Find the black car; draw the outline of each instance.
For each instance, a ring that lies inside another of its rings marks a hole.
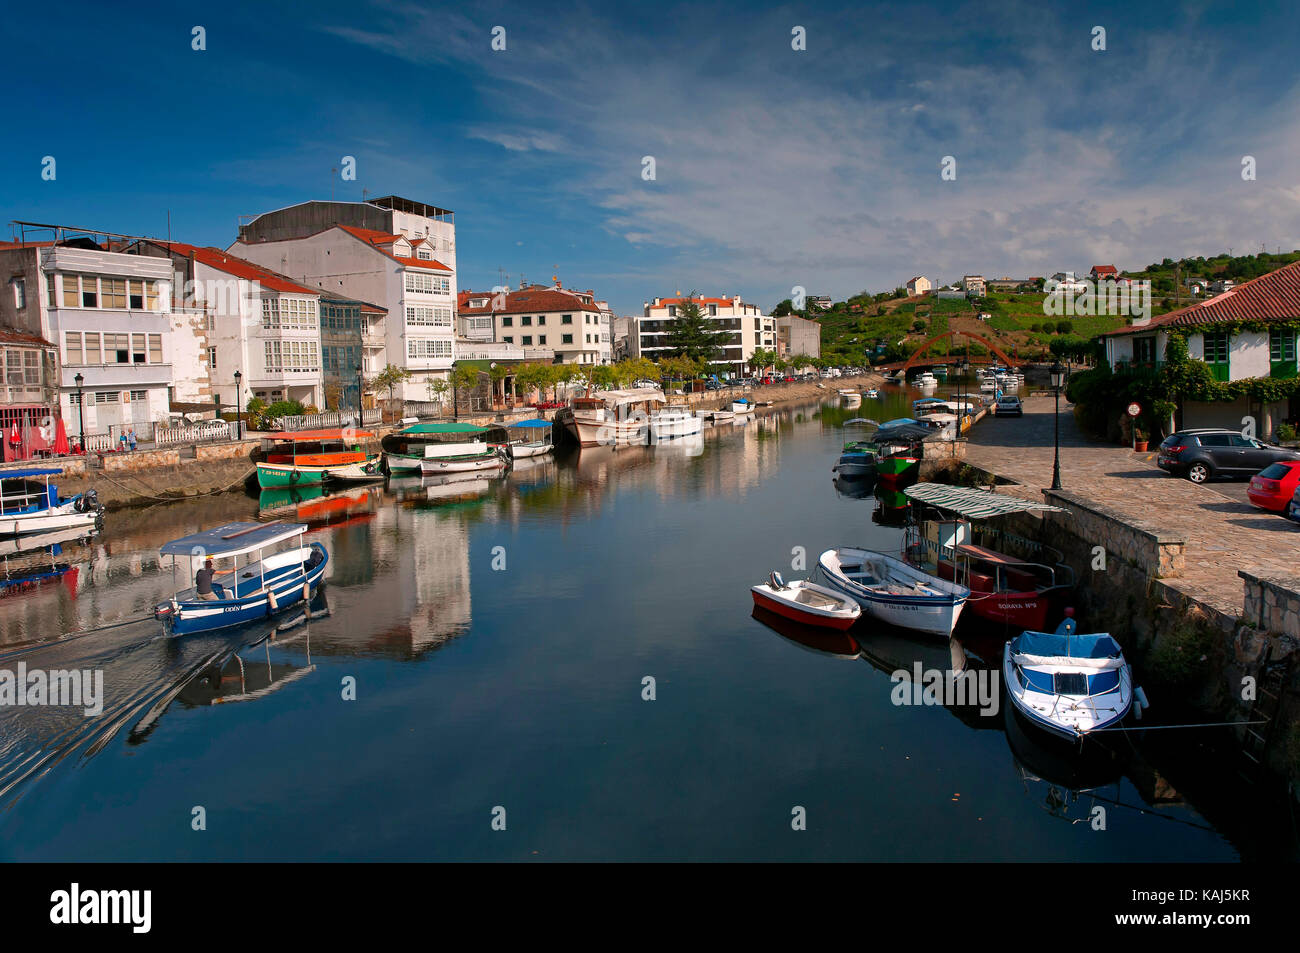
[[[1231,430],[1205,428],[1179,431],[1166,438],[1160,445],[1157,460],[1158,466],[1174,475],[1184,476],[1197,484],[1217,476],[1239,477],[1250,476],[1279,460],[1294,460],[1300,458],[1300,454],[1288,449],[1264,443]]]

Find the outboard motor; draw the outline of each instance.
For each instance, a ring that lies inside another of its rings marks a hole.
[[[92,488],[83,492],[79,497],[74,505],[74,509],[80,512],[89,512],[99,508],[97,491]]]
[[[783,590],[787,587],[780,573],[774,570],[770,575],[769,580],[770,587],[775,590]]]

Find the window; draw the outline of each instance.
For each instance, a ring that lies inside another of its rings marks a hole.
[[[545,346],[547,342],[546,335],[540,335],[538,338],[538,342],[539,346]]]
[[[146,336],[143,334],[130,334],[131,348],[131,363],[146,363]]]
[[[82,334],[79,332],[67,332],[65,335],[65,364],[75,364],[79,365],[83,363],[83,357]]]
[[[111,309],[125,309],[127,301],[126,288],[126,279],[103,278],[101,282],[102,288],[102,298],[101,307]]]
[[[100,334],[97,332],[86,332],[84,336],[85,342],[85,363],[90,364],[98,364],[102,362],[102,358],[100,348]]]
[[[407,339],[408,359],[425,359],[448,358],[452,357],[452,344],[450,340],[442,339]]]
[[[677,310],[676,306],[670,305],[668,308],[669,317],[677,317]]]
[[[591,335],[587,333],[586,338],[586,343],[589,344],[591,343]]]
[[[318,326],[318,311],[317,302],[311,299],[280,297],[264,297],[262,301],[262,324],[264,329],[315,330]]]
[[[537,321],[538,325],[545,325],[546,321],[545,319],[545,315],[539,315]]]
[[[94,404],[114,404],[120,402],[120,392],[112,391],[114,392],[95,392],[94,399]]]
[[[26,304],[25,283],[25,279],[21,277],[15,277],[12,282],[14,290],[15,304],[15,308],[20,310],[25,308]]]
[[[531,346],[533,342],[533,339],[531,335],[522,337],[522,346]]]
[[[1296,360],[1296,336],[1294,331],[1272,330],[1270,334],[1270,361],[1275,362],[1291,362]]]
[[[562,334],[562,344],[573,344],[573,334]]]
[[[137,401],[147,401],[147,392],[144,390],[133,390],[129,392],[130,394],[130,401],[134,402]]]
[[[521,326],[532,326],[532,316],[521,316]]]
[[[420,248],[417,252],[417,258],[421,260],[432,260],[432,253],[426,248]]]
[[[74,392],[69,394],[69,404],[73,407],[79,407],[83,403],[81,399],[82,395]]]
[[[406,306],[406,322],[408,326],[425,327],[443,327],[450,328],[452,324],[451,308],[445,307],[416,306]]]
[[[710,316],[717,316],[717,306],[713,304],[709,305],[709,312]]]
[[[210,371],[215,371],[217,368],[217,349],[214,345],[208,348],[208,358]]]
[[[1229,336],[1227,332],[1208,332],[1203,335],[1204,345],[1204,360],[1208,363],[1227,364],[1229,359]]]
[[[513,327],[513,318],[510,316],[503,316],[501,320],[502,320],[502,327]]]
[[[123,334],[105,333],[103,336],[104,350],[103,362],[107,364],[117,363],[121,364],[130,363],[129,334]]]
[[[1133,340],[1133,359],[1135,363],[1154,363],[1156,359],[1156,340],[1152,337],[1140,337]]]
[[[448,278],[415,272],[407,271],[404,277],[404,287],[407,292],[434,294],[449,294],[450,287]]]
[[[572,314],[563,314],[561,317],[562,323],[567,325],[572,324]]]
[[[1226,447],[1230,445],[1231,434],[1202,434],[1198,436],[1199,444],[1203,447]]]
[[[503,342],[509,344],[514,344],[513,336],[506,336],[503,338]]]
[[[161,334],[148,334],[148,351],[149,355],[148,360],[150,364],[159,364],[163,363],[162,338]]]

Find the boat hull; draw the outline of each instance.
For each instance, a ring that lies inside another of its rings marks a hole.
[[[101,518],[102,512],[98,507],[84,511],[76,510],[76,497],[56,507],[27,513],[16,513],[5,514],[0,520],[0,537],[10,537],[80,528],[93,528]]]
[[[909,575],[929,581],[938,592],[934,595],[894,594],[875,591],[847,577],[835,566],[839,563],[838,550],[824,552],[819,560],[820,573],[832,590],[856,600],[866,614],[893,625],[943,637],[949,639],[970,593],[962,587],[956,592],[948,592],[942,587],[951,585],[882,554],[867,551],[843,550],[847,553],[864,553],[869,556],[906,569]],[[831,565],[832,556],[836,565]]]
[[[687,415],[674,415],[667,417],[656,416],[649,420],[649,432],[652,440],[656,441],[699,434],[702,432],[702,422],[699,417]]]
[[[399,474],[416,474],[420,472],[423,458],[418,456],[390,452],[386,452],[384,456],[385,463],[390,473]]]
[[[378,454],[369,456],[365,461],[325,466],[297,465],[265,462],[257,464],[257,475],[259,486],[264,489],[272,489],[321,484],[327,482],[364,482],[381,480],[383,476],[379,465],[380,459]]]
[[[860,614],[839,613],[835,614],[817,612],[811,607],[800,606],[787,600],[775,597],[767,586],[755,586],[752,590],[754,605],[789,620],[810,626],[838,631],[844,631],[852,627],[858,620]]]
[[[428,458],[421,461],[421,471],[423,475],[430,476],[452,473],[461,473],[494,470],[503,468],[506,462],[500,454],[494,452],[480,456],[468,457]]]
[[[221,599],[214,601],[172,601],[166,614],[162,616],[165,629],[169,634],[177,636],[233,627],[267,619],[305,600],[309,600],[322,581],[329,560],[328,553],[320,543],[314,541],[310,547],[321,554],[321,560],[308,571],[305,578],[301,575],[289,575],[255,594],[238,599]],[[274,593],[274,600],[269,599],[268,592]]]
[[[1021,684],[1015,672],[1011,643],[1009,640],[1004,646],[1002,670],[1003,683],[1014,711],[1025,723],[1056,739],[1078,743],[1094,732],[1120,725],[1131,711],[1133,700],[1131,676],[1126,663],[1120,678],[1120,687],[1115,694],[1114,707],[1106,710],[1104,715],[1088,721],[1086,725],[1078,726],[1059,716],[1052,717],[1060,708],[1060,699],[1068,699],[1073,696],[1057,696],[1029,691]]]

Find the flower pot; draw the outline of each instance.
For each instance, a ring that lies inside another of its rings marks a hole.
[[[1135,443],[1135,452],[1146,452],[1148,449],[1148,440],[1137,440]]]

